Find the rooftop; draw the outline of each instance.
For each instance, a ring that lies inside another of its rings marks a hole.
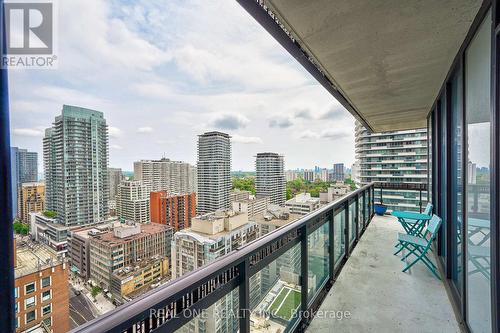
[[[33,243],[27,238],[17,239],[16,258],[15,277],[17,278],[31,274],[50,267],[59,265],[63,263],[63,259],[59,258],[56,253],[50,248],[42,244],[37,243]]]
[[[113,230],[108,231],[104,233],[92,237],[92,241],[98,242],[103,244],[112,245],[125,243],[148,236],[163,232],[171,227],[165,225],[154,223],[150,223],[146,224],[140,224],[141,233],[133,234],[128,237],[122,238],[116,237]],[[114,228],[117,228],[116,224]]]

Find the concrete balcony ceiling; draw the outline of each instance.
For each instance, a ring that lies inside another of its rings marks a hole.
[[[352,106],[351,112],[363,119],[376,132],[410,129],[426,127],[426,117],[436,98],[457,53],[482,3],[478,0],[411,0],[407,1],[393,0],[351,0],[347,1],[331,0],[306,1],[300,0],[265,0],[264,2],[312,59],[319,68],[342,94]]]

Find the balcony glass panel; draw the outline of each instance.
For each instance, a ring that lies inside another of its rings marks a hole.
[[[299,284],[299,280],[301,268],[300,262],[301,258],[301,253],[300,244],[297,244],[257,273],[254,276],[250,281],[251,331],[256,332],[287,332],[298,321],[297,311],[300,310],[301,298],[301,288]]]
[[[345,253],[345,211],[341,211],[335,215],[334,220],[334,246],[335,268],[336,268],[340,262]]]
[[[308,236],[308,265],[309,281],[308,285],[309,289],[308,294],[308,300],[312,300],[317,293],[318,293],[322,286],[329,277],[329,254],[328,250],[329,238],[329,226],[327,222],[320,227]]]
[[[490,262],[490,168],[490,124],[491,106],[490,96],[491,66],[491,23],[492,17],[491,10],[484,20],[465,53],[466,82],[465,87],[468,160],[466,192],[467,202],[466,228],[467,234],[467,303],[469,326],[473,332],[486,332],[491,331],[491,298],[490,281],[491,277]]]
[[[349,230],[349,241],[351,245],[354,241],[356,237],[356,203],[354,200],[353,202],[349,204]]]

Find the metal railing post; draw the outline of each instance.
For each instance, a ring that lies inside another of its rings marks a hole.
[[[419,212],[422,213],[422,191],[420,188],[419,193]]]
[[[329,220],[329,265],[330,279],[332,282],[334,278],[335,264],[335,251],[334,246],[335,248],[334,241],[335,234],[334,225],[334,220],[335,216],[333,208],[328,218]]]
[[[307,224],[300,229],[301,235],[301,294],[301,307],[302,315],[306,313],[308,309],[308,249]]]
[[[239,266],[240,281],[239,288],[239,332],[244,333],[250,333],[250,291],[249,268],[249,261],[247,257]]]
[[[345,258],[348,258],[349,256],[350,240],[350,230],[349,211],[349,200],[346,200],[345,205],[344,203],[345,217],[345,230],[344,228],[345,236]]]

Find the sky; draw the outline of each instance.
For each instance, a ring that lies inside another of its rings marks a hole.
[[[12,145],[38,152],[41,171],[43,133],[60,113],[63,104],[75,105],[102,111],[109,127],[109,166],[132,171],[134,160],[166,157],[195,164],[197,135],[214,129],[228,133],[232,136],[232,170],[254,171],[255,154],[259,152],[276,152],[285,155],[285,169],[324,167],[331,168],[333,163],[343,162],[349,167],[354,161],[354,118],[285,51],[248,13],[233,0],[139,1],[95,0],[66,0],[57,2],[57,18],[58,70],[10,70],[9,75]]]

